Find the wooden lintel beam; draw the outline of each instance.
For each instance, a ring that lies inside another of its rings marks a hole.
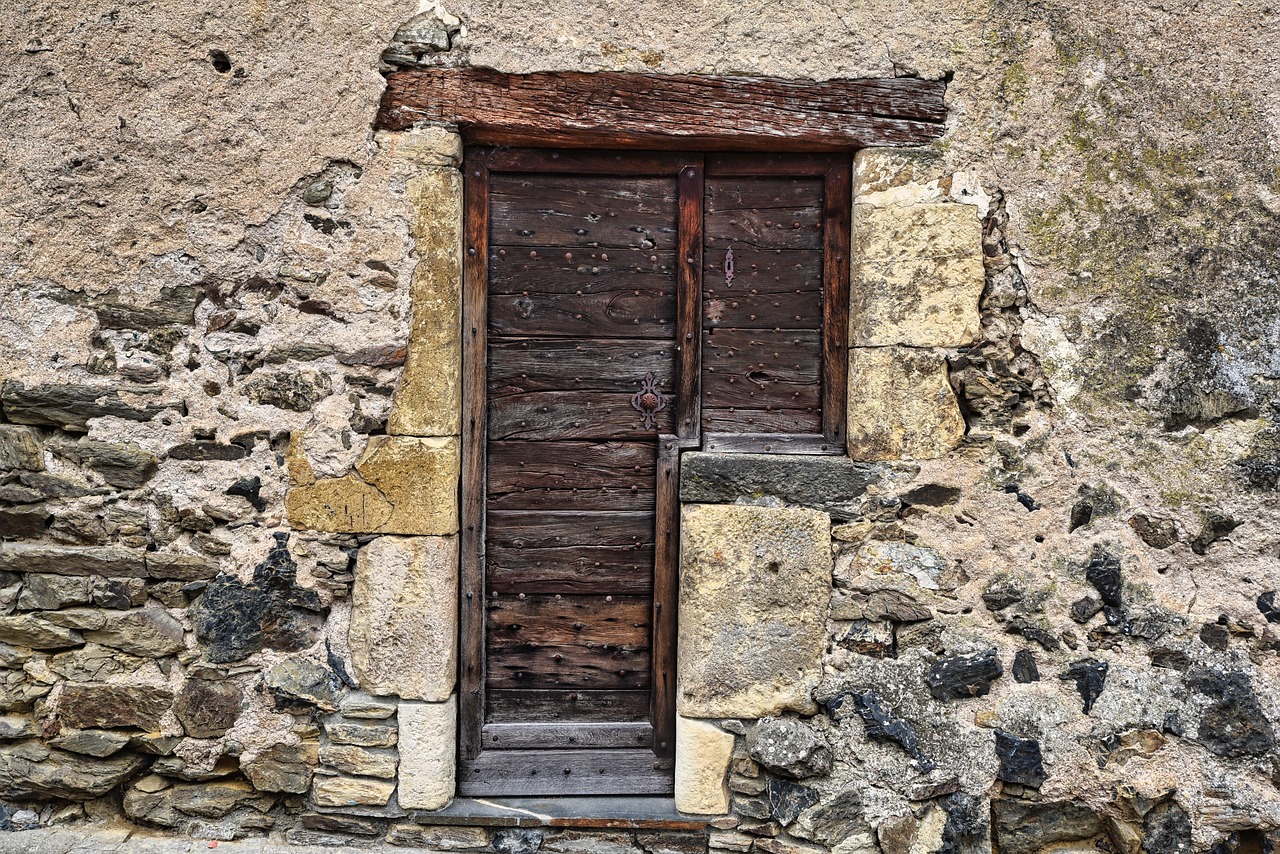
[[[404,130],[419,122],[452,124],[461,128],[469,143],[501,145],[540,145],[607,148],[627,147],[738,150],[846,151],[867,146],[924,145],[943,136],[945,82],[909,78],[813,81],[685,75],[650,75],[616,72],[550,72],[514,75],[478,68],[430,68],[395,72],[389,76],[377,119],[379,129]]]

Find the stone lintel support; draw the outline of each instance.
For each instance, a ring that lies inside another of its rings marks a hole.
[[[851,348],[847,411],[847,442],[850,456],[857,460],[882,461],[901,459],[929,459],[943,456],[958,446],[964,435],[965,423],[954,394],[948,382],[945,357],[931,351],[900,347]]]

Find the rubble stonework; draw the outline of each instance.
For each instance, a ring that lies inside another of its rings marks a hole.
[[[61,7],[21,9],[3,97],[11,165],[0,178],[0,539],[0,850],[34,851],[269,837],[269,849],[353,845],[441,851],[798,854],[1047,854],[1052,851],[1253,853],[1280,849],[1280,589],[1277,432],[1275,50],[1262,3],[1204,4],[1183,15],[1152,6],[798,3],[691,13],[684,29],[663,29],[627,0],[595,7],[566,35],[559,10],[540,0],[502,6],[472,0],[449,12],[371,4],[338,16],[286,5],[261,13],[129,4],[90,22]],[[697,829],[458,826],[439,812],[455,795],[463,140],[453,127],[371,132],[384,70],[440,62],[500,68],[740,74],[805,78],[918,76],[948,81],[949,132],[928,150],[863,149],[854,159],[847,457],[687,454],[683,473],[675,806],[706,822]]]

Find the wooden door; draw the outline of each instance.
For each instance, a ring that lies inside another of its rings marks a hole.
[[[673,778],[678,456],[684,449],[840,452],[842,441],[844,350],[849,198],[847,157],[643,154],[509,150],[468,152],[464,330],[464,440],[459,793],[465,796],[671,793]]]
[[[686,368],[680,340],[682,302],[691,339],[698,300],[696,229],[681,228],[681,207],[699,210],[701,158],[506,151],[469,159],[468,206],[488,223],[468,246],[469,356],[483,359],[486,371],[469,373],[468,475],[483,475],[464,499],[469,514],[464,546],[481,572],[461,612],[473,655],[463,659],[461,795],[669,793],[674,730],[674,458],[681,419],[688,434],[697,430],[696,395],[680,388],[698,375]]]

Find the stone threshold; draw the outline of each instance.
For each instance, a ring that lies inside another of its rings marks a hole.
[[[684,814],[676,811],[673,798],[657,796],[567,796],[562,797],[460,798],[454,800],[449,807],[435,811],[412,811],[411,818],[417,824],[460,825],[505,827],[601,828],[703,831],[712,818]]]

